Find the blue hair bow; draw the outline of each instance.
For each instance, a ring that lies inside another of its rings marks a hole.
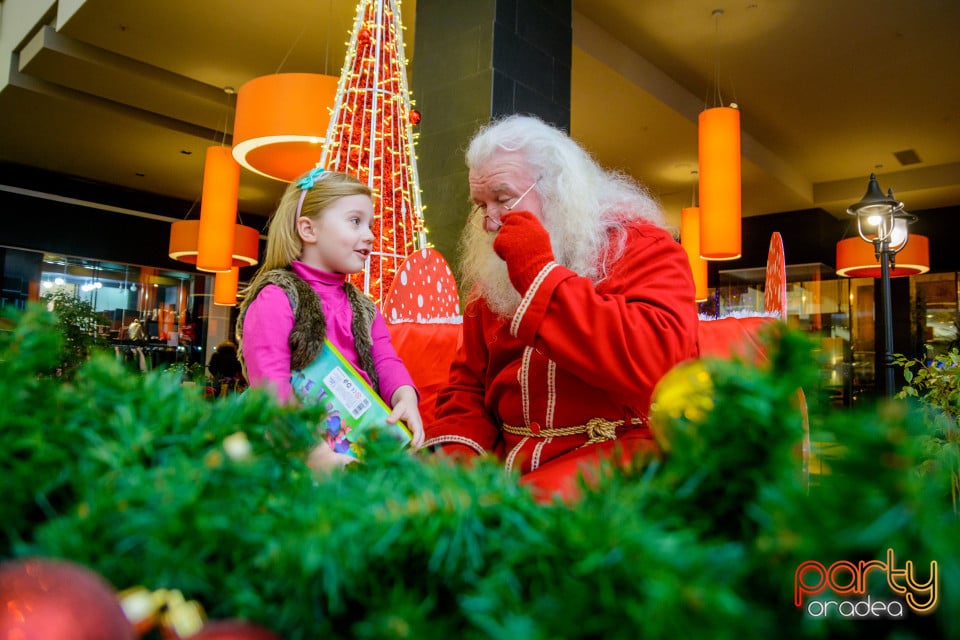
[[[324,171],[323,167],[316,167],[310,170],[307,175],[300,179],[295,185],[302,190],[308,190],[314,186],[316,180],[320,178]]]

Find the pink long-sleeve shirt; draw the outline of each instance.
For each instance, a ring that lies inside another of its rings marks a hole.
[[[265,286],[250,304],[244,318],[243,331],[243,354],[250,386],[273,387],[281,401],[287,401],[292,397],[290,335],[294,325],[294,315],[287,296],[280,287],[271,284]],[[319,296],[327,326],[327,337],[369,384],[371,380],[360,365],[351,326],[353,313],[343,287],[346,275],[318,270],[295,260],[292,264],[293,272],[308,283]],[[395,389],[405,385],[414,386],[412,378],[392,345],[386,324],[378,309],[372,325],[372,355],[379,382],[381,396],[389,405]]]

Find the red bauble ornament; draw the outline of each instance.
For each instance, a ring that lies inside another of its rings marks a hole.
[[[0,638],[16,638],[22,640],[132,640],[136,637],[133,626],[126,618],[112,586],[91,570],[71,562],[42,558],[29,558],[4,562],[0,567]]]
[[[368,28],[362,28],[358,33],[358,42],[361,44],[367,44],[372,40],[372,35]]]
[[[409,114],[409,120],[412,125],[418,125],[422,118],[421,113],[417,110],[411,110]]]
[[[194,635],[190,636],[190,640],[282,640],[279,636],[264,628],[245,621],[235,620],[221,620],[206,622],[199,632]]]

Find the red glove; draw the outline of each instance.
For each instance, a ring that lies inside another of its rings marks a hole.
[[[555,260],[549,234],[534,214],[528,211],[515,211],[502,216],[501,221],[502,225],[497,234],[493,245],[494,251],[506,262],[511,283],[521,295],[525,294],[543,267]]]

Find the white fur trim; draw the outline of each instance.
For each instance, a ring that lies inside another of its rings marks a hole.
[[[753,317],[780,318],[781,314],[775,311],[770,312],[764,311],[752,311],[742,310],[740,311],[733,311],[720,317],[716,317],[708,315],[702,314],[699,315],[699,321],[708,321],[719,320],[729,318],[749,318]]]
[[[515,338],[518,334],[519,327],[523,316],[538,291],[539,287],[553,269],[559,266],[557,262],[550,262],[542,268],[523,297],[518,307],[510,326],[510,334]]]
[[[544,439],[543,439],[535,446],[531,461],[531,471],[539,468],[542,451],[546,444],[550,443],[553,438],[549,437]]]
[[[512,470],[514,461],[517,455],[522,448],[525,443],[529,440],[529,437],[523,437],[513,448],[510,452],[505,461],[505,469],[508,473]]]
[[[470,447],[481,455],[486,453],[485,449],[477,442],[469,438],[463,436],[451,435],[440,436],[429,439],[424,442],[423,448],[450,443],[462,444]]]
[[[400,318],[391,320],[387,320],[387,324],[422,324],[426,325],[443,324],[463,324],[463,316],[459,315],[440,318],[431,318],[424,320],[416,320],[405,318]]]

